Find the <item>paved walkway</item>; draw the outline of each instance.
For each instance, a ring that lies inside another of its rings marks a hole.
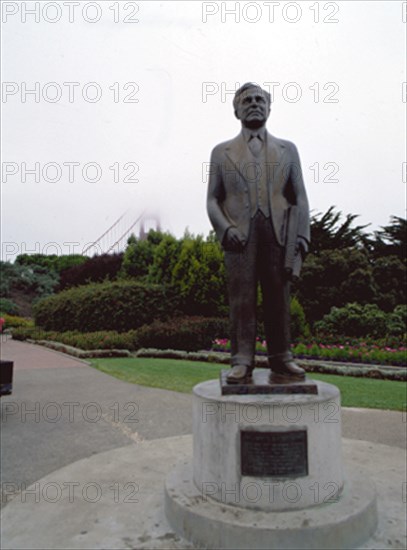
[[[188,434],[192,433],[191,404],[191,395],[135,385],[121,381],[90,367],[86,363],[68,356],[36,345],[8,340],[3,338],[1,349],[1,358],[14,361],[13,395],[1,398],[1,484],[10,494],[21,490],[50,473],[81,459],[140,441]],[[406,416],[399,412],[362,409],[342,409],[343,437],[388,445],[406,449]],[[3,494],[2,505],[6,504],[10,498]]]

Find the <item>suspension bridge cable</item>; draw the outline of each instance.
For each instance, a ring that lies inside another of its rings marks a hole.
[[[113,224],[113,225],[106,230],[99,238],[84,249],[82,253],[85,254],[85,253],[99,242],[101,241],[104,236],[108,233],[118,224],[128,211],[125,211]]]
[[[127,235],[140,220],[143,216],[144,216],[145,212],[144,210],[140,215],[135,221],[121,236],[107,251],[108,254],[126,235]]]

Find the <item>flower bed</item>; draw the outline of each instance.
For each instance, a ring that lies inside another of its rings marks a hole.
[[[182,324],[180,319],[175,323],[162,323],[141,329],[122,333],[114,331],[101,331],[90,333],[82,333],[75,331],[61,333],[41,330],[35,327],[21,327],[13,330],[13,338],[17,340],[29,339],[58,341],[66,345],[80,348],[84,350],[103,349],[126,349],[132,351],[147,347],[182,349],[189,351],[196,351],[210,347],[207,336],[218,332],[219,320],[209,320],[189,319],[187,324]],[[380,365],[407,366],[407,347],[400,341],[393,341],[391,346],[389,342],[361,339],[342,339],[340,343],[323,342],[315,339],[310,342],[293,343],[292,349],[294,356],[299,359],[309,359]],[[211,351],[230,352],[230,341],[227,339],[214,339]],[[259,355],[267,355],[265,342],[257,338],[256,351]],[[179,331],[173,328],[178,325]]]
[[[300,359],[322,359],[330,361],[339,361],[344,362],[403,366],[407,366],[407,349],[403,344],[397,347],[383,346],[364,340],[345,340],[343,344],[324,344],[320,342],[302,343],[292,344],[292,351],[294,356]],[[230,351],[230,341],[226,339],[216,339],[213,344],[212,351]],[[266,343],[257,338],[256,347],[256,352],[260,354],[267,354]]]

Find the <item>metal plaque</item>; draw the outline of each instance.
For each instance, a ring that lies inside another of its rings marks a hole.
[[[241,476],[269,477],[298,477],[308,475],[307,430],[297,430],[277,431],[265,431],[241,430]]]

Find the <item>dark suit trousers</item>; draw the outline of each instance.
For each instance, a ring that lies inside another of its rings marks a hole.
[[[231,330],[231,366],[240,365],[252,366],[255,351],[257,287],[260,281],[262,295],[265,330],[270,366],[276,361],[290,359],[290,284],[284,272],[284,248],[277,243],[271,220],[258,211],[251,221],[250,232],[246,246],[240,252],[225,251],[225,262],[228,284]]]

